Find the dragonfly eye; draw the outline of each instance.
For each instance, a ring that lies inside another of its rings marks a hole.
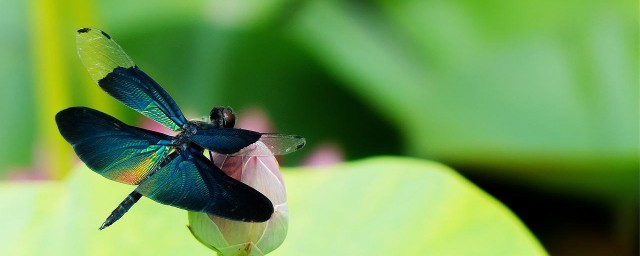
[[[210,119],[212,124],[218,128],[233,128],[235,125],[235,114],[232,108],[228,107],[215,107],[211,110],[210,115]]]

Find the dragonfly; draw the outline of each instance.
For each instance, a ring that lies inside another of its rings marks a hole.
[[[177,133],[173,136],[128,125],[112,116],[88,107],[71,107],[58,112],[55,117],[58,128],[63,138],[70,143],[79,158],[93,171],[111,180],[137,186],[109,215],[99,229],[104,229],[118,220],[143,196],[160,203],[191,211],[203,212],[229,219],[251,222],[263,222],[270,218],[274,210],[272,203],[261,193],[245,184],[226,175],[204,155],[205,150],[223,154],[233,154],[258,141],[265,143],[274,155],[287,154],[301,149],[306,142],[303,136],[258,132],[234,128],[235,115],[230,107],[213,107],[207,120],[187,120],[175,102],[163,88],[140,69],[116,42],[106,33],[97,29],[84,28],[77,30],[76,41],[79,57],[93,80],[106,92],[120,102]]]

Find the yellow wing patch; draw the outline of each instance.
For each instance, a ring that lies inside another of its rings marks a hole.
[[[78,53],[83,64],[88,71],[92,79],[97,82],[118,67],[128,68],[135,65],[131,59],[117,43],[106,33],[97,29],[89,28],[84,28],[77,31],[76,42]]]

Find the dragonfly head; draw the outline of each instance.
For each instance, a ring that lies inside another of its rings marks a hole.
[[[223,107],[219,106],[213,108],[210,113],[210,122],[217,128],[234,128],[236,119],[233,109],[230,107]]]

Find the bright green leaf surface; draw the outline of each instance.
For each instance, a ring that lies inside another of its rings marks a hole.
[[[283,172],[287,188],[290,213],[290,233],[282,246],[271,255],[545,255],[544,250],[526,228],[507,208],[447,167],[427,161],[403,158],[381,157],[346,164],[324,169],[290,169]],[[0,255],[210,255],[214,253],[197,242],[186,227],[187,215],[185,211],[161,205],[144,198],[120,221],[103,231],[98,231],[98,227],[115,206],[134,188],[109,181],[93,173],[82,166],[76,170],[67,182],[29,183],[0,183],[0,203],[5,206],[0,229]]]

